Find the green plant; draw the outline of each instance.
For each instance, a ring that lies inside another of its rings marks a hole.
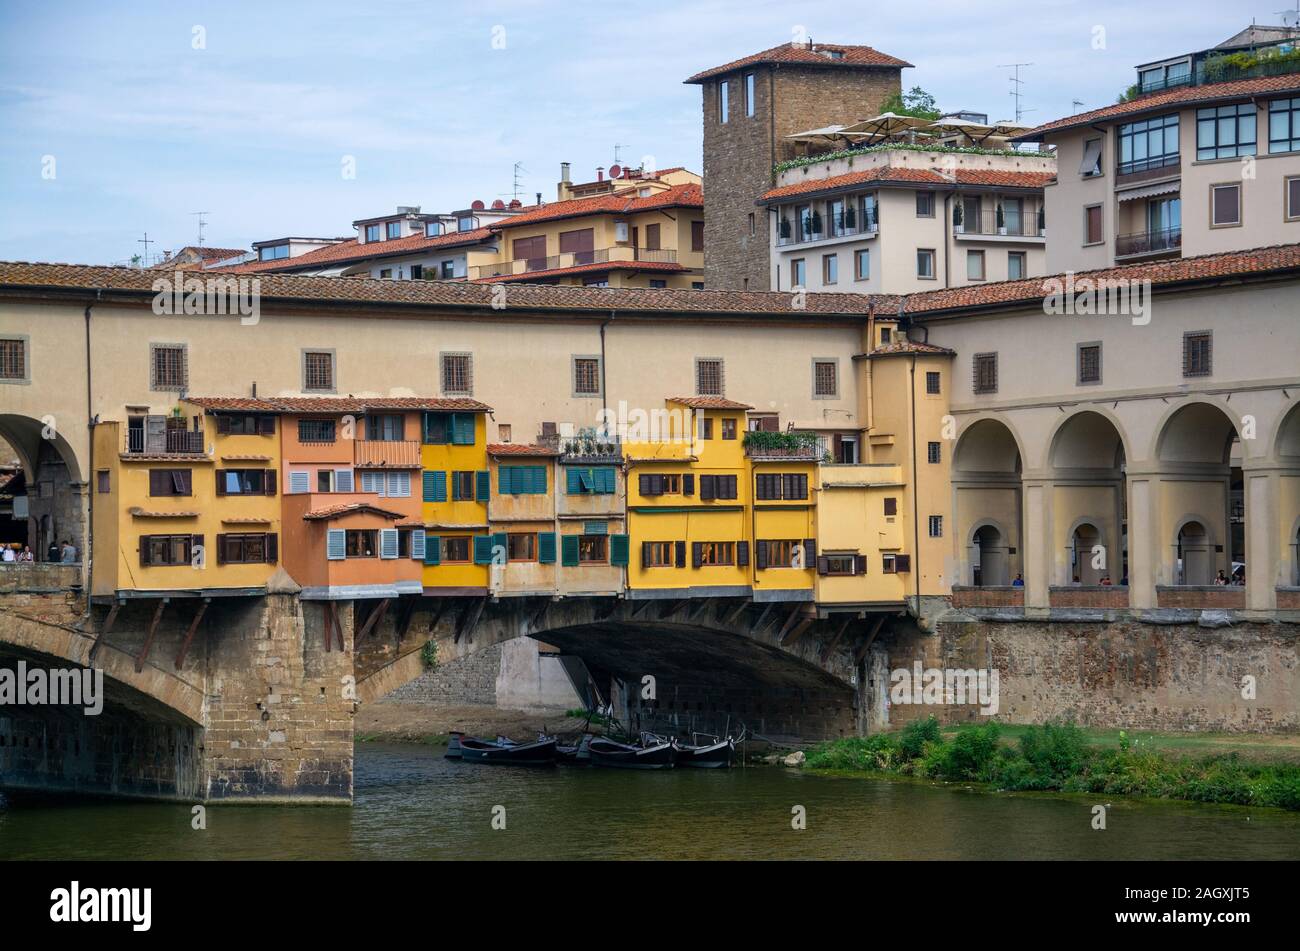
[[[779,163],[773,167],[773,173],[777,174],[792,169],[843,159],[851,160],[857,157],[885,151],[909,151],[942,154],[998,155],[1011,156],[1022,156],[1030,154],[1012,149],[992,149],[970,146],[945,146],[923,143],[892,142],[864,148],[841,149],[809,156],[795,158]]]
[[[964,216],[963,203],[960,201],[956,201],[953,206],[953,226],[960,226],[963,224]]]
[[[919,86],[915,86],[905,93],[901,92],[892,94],[883,100],[879,108],[880,114],[891,112],[895,114],[930,120],[938,119],[941,115],[934,96]]]
[[[899,752],[906,760],[915,760],[923,755],[925,744],[941,742],[940,726],[936,718],[932,715],[925,720],[914,721],[906,726],[901,733],[899,741]]]
[[[805,431],[779,432],[751,430],[744,433],[743,446],[747,451],[764,452],[805,453],[817,454],[818,450],[817,434]]]
[[[424,665],[427,670],[437,670],[439,665],[438,656],[438,649],[436,641],[429,639],[421,649],[420,656]]]

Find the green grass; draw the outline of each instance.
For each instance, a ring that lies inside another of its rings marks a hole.
[[[1173,737],[1158,735],[1132,737],[1121,731],[1085,731],[1071,724],[1005,727],[996,723],[942,728],[933,717],[910,724],[902,731],[826,742],[811,750],[804,765],[812,769],[870,772],[985,784],[997,789],[1081,792],[1270,807],[1300,811],[1300,762],[1262,761],[1243,758],[1237,750],[1199,756],[1173,755]]]

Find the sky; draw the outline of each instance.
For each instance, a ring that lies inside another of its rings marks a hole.
[[[1008,63],[1022,63],[1024,121],[1035,123],[1111,103],[1133,81],[1135,64],[1214,45],[1252,22],[1277,23],[1288,0],[1049,0],[744,2],[656,0],[652,3],[418,0],[168,0],[0,0],[0,260],[124,264],[147,247],[151,255],[197,242],[200,211],[206,246],[247,248],[253,241],[287,236],[353,236],[352,221],[411,205],[442,212],[513,196],[517,162],[520,198],[554,200],[561,161],[572,162],[574,181],[592,180],[597,167],[615,163],[701,169],[701,88],[681,82],[695,72],[804,36],[820,42],[868,45],[916,64],[903,72],[904,89],[919,85],[935,96],[941,109],[987,112],[992,120],[1015,117]]]

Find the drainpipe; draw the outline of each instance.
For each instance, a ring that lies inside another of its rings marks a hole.
[[[952,192],[945,193],[943,224],[942,232],[944,236],[944,282],[943,287],[947,289],[950,285],[950,271],[949,264],[951,253],[950,243],[955,240],[951,232],[951,222],[950,203],[953,196]]]
[[[91,347],[91,310],[102,297],[102,288],[96,291],[95,300],[84,308],[86,379],[86,401],[88,436],[88,470],[86,482],[87,490],[87,523],[83,544],[83,560],[85,567],[87,603],[87,618],[90,614],[90,597],[93,591],[93,533],[95,493],[95,446],[94,435],[96,419],[93,413]]]
[[[911,422],[912,486],[913,504],[914,541],[913,554],[913,575],[915,583],[916,608],[918,620],[921,612],[920,589],[919,495],[919,472],[917,458],[917,441],[915,399],[915,380],[916,356],[912,354],[910,358],[909,377],[909,407]]]

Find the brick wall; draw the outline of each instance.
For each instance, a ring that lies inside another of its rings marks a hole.
[[[1300,610],[1300,588],[1293,588],[1287,589],[1279,588],[1276,593],[1278,610]]]
[[[1245,608],[1245,588],[1241,586],[1157,586],[1157,605],[1161,608],[1182,608],[1218,610],[1241,610]]]
[[[1024,607],[1024,586],[953,586],[951,603],[954,608],[969,607]]]
[[[1054,608],[1086,608],[1121,609],[1129,607],[1129,590],[1127,586],[1077,586],[1051,587],[1049,591],[1049,605]]]
[[[899,91],[901,70],[836,68],[822,69],[784,66],[755,68],[755,116],[745,116],[743,72],[710,80],[702,85],[704,142],[705,246],[705,283],[709,289],[742,289],[767,290],[771,287],[768,213],[753,202],[773,184],[772,166],[794,155],[794,146],[783,136],[834,123],[846,123],[875,114],[878,105],[889,95]],[[719,123],[718,79],[731,80],[729,122]],[[754,214],[755,233],[750,236],[749,215]]]

